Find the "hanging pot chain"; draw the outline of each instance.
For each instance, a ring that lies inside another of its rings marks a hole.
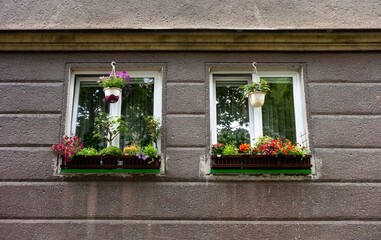
[[[255,80],[253,76],[252,81],[253,83],[257,82],[260,82],[259,75],[258,77],[257,66],[256,68],[257,63],[255,62],[253,62],[252,65],[254,68],[254,70]]]
[[[115,68],[116,62],[114,61],[111,62],[112,70],[112,71],[110,75],[116,77],[116,73]]]

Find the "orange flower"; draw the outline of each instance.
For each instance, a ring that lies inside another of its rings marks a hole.
[[[242,144],[239,146],[239,150],[242,152],[246,152],[250,149],[250,145],[245,143],[246,144]]]

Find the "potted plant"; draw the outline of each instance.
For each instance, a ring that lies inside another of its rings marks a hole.
[[[86,157],[99,155],[99,152],[94,148],[90,147],[86,147],[84,148],[75,154],[75,156],[81,156]]]
[[[223,143],[216,143],[218,144],[213,144],[211,150],[212,150],[212,154],[218,156],[216,157],[221,157],[221,156],[223,153],[225,146]]]
[[[120,134],[126,132],[128,127],[127,122],[123,121],[123,116],[113,116],[106,113],[100,113],[96,118],[93,137],[95,137],[103,142],[107,142],[107,147],[99,151],[91,146],[83,148],[78,137],[64,137],[63,143],[54,145],[52,147],[56,154],[63,159],[71,159],[69,160],[63,160],[61,166],[61,173],[67,173],[110,172],[141,173],[160,173],[160,157],[157,149],[152,143],[144,147],[134,146],[125,147],[123,152],[117,147],[112,145],[113,139]],[[147,119],[148,128],[150,127],[153,140],[156,141],[160,134],[159,121],[151,117]]]
[[[111,62],[112,67],[112,71],[109,76],[101,76],[99,82],[99,84],[103,89],[105,93],[105,101],[108,103],[114,103],[118,101],[120,96],[121,96],[122,89],[126,87],[128,84],[130,80],[130,76],[124,71],[120,72],[115,72],[115,62]]]
[[[157,146],[157,141],[159,138],[161,134],[160,119],[153,116],[148,116],[146,119],[146,123],[148,132],[151,138],[155,145],[156,148]]]
[[[262,79],[258,82],[254,82],[246,85],[242,87],[244,92],[245,97],[248,97],[251,105],[254,107],[262,107],[264,103],[266,94],[271,91],[267,82],[263,79]]]
[[[99,155],[106,156],[122,156],[123,154],[123,153],[118,147],[114,146],[109,146],[109,147],[102,149],[99,153]]]
[[[223,150],[223,153],[221,154],[226,155],[237,155],[238,153],[238,152],[234,144],[226,144]]]
[[[134,145],[132,146],[128,146],[123,149],[123,154],[124,152],[125,156],[136,156],[137,152],[140,152],[141,150],[139,146],[134,146]]]
[[[311,155],[309,155],[306,147],[287,139],[283,140],[279,138],[276,139],[266,136],[258,138],[253,147],[246,143],[239,145],[239,154],[235,150],[235,146],[229,144],[225,146],[221,143],[215,144],[212,145],[212,165],[211,163],[212,173],[225,173],[231,171],[253,171],[256,173],[274,173],[301,174],[311,174]],[[222,150],[222,156],[217,156],[217,148],[221,152]]]
[[[56,156],[62,159],[64,163],[69,162],[71,161],[76,154],[76,153],[80,152],[83,147],[84,147],[82,143],[81,144],[81,139],[77,136],[73,136],[67,137],[69,136],[63,136],[61,143],[57,144],[55,144],[51,147],[54,152]]]
[[[128,124],[127,122],[123,120],[125,116],[121,115],[119,117],[110,115],[106,113],[102,112],[95,118],[95,127],[94,134],[93,136],[100,139],[104,141],[105,139],[108,143],[108,147],[112,145],[112,141],[120,134],[127,132],[128,128]]]
[[[239,152],[245,154],[250,154],[250,152],[251,148],[249,144],[245,143],[243,145],[242,143],[239,147]]]

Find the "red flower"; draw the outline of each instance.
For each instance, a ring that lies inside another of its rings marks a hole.
[[[77,152],[78,152],[83,148],[83,144],[80,142],[81,140],[79,137],[75,136],[72,137],[64,136],[62,140],[62,143],[53,145],[52,148],[57,157],[61,157],[65,162],[67,161],[71,161],[71,160]]]

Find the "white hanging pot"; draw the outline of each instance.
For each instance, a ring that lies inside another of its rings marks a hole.
[[[112,87],[114,88],[105,88],[103,89],[105,94],[105,101],[108,103],[116,103],[121,95],[122,90],[120,88],[116,88]]]
[[[264,105],[265,97],[266,93],[262,92],[253,92],[255,93],[251,93],[249,94],[249,98],[250,104],[254,107],[262,107]]]

